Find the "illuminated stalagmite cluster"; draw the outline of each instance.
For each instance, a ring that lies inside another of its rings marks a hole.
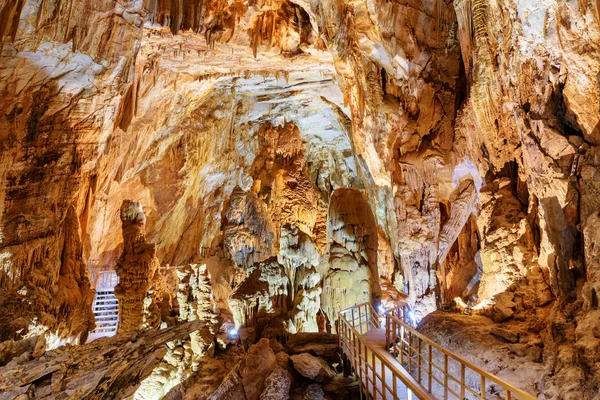
[[[592,399],[600,389],[600,270],[598,259],[600,216],[600,4],[595,0],[177,0],[0,0],[0,392],[11,398],[60,398],[213,399],[356,398],[357,382],[345,377],[338,342],[338,311],[368,301],[378,309],[406,305],[423,333],[542,399]],[[117,336],[107,333],[98,328],[112,318],[119,323]],[[114,273],[115,280],[105,288],[97,277]]]

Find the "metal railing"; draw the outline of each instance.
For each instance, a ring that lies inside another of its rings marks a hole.
[[[397,308],[386,313],[386,345],[405,370],[415,379],[418,384],[423,386],[437,398],[462,400],[467,399],[508,399],[535,400],[536,397],[485,371],[461,357],[437,344],[411,327],[404,310]]]
[[[119,283],[119,278],[114,270],[104,270],[102,271],[98,271],[91,275],[92,286],[98,291],[113,290],[115,286]]]
[[[340,312],[339,326],[338,331],[340,339],[340,347],[350,362],[357,376],[362,394],[366,393],[367,398],[389,400],[403,398],[429,400],[433,399],[411,376],[401,369],[391,357],[385,357],[386,349],[377,349],[362,336],[372,329],[382,330],[380,324],[380,317],[369,303],[363,303]]]

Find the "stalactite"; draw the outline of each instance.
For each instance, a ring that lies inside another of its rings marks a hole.
[[[471,72],[473,59],[473,15],[472,0],[455,0],[454,2],[458,23],[459,37],[463,61],[465,68],[466,75],[469,77]]]

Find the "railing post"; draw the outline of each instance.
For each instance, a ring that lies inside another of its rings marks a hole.
[[[417,356],[418,358],[417,362],[418,370],[418,381],[420,385],[422,380],[421,376],[421,372],[422,364],[421,366],[422,350],[422,343],[420,337],[417,337],[418,348],[417,352],[418,352]]]
[[[404,328],[402,325],[400,328],[400,341],[399,346],[400,358],[400,362],[404,367]]]
[[[465,365],[461,363],[461,398],[464,399],[465,397],[465,380],[466,376]]]
[[[433,371],[432,366],[432,348],[431,344],[428,344],[428,391],[431,392],[432,390],[432,375]]]
[[[412,376],[412,370],[413,372],[412,365],[413,350],[412,341],[412,334],[409,330],[408,332],[408,371]]]
[[[362,307],[358,307],[359,319],[359,331],[361,334],[365,334],[364,333],[362,330]]]
[[[448,400],[448,355],[446,354],[444,354],[444,399]]]
[[[389,314],[386,314],[385,317],[386,336],[386,351],[389,351],[390,345],[390,321]]]
[[[382,359],[380,359],[381,369],[382,384],[383,396],[383,400],[387,400],[387,393],[386,384],[385,365]],[[393,372],[392,374],[392,378],[393,376]]]
[[[480,384],[480,389],[481,399],[484,400],[485,400],[485,394],[486,390],[485,383],[485,376],[482,374],[480,374],[481,379]]]
[[[362,376],[362,373],[360,367],[360,358],[359,356],[360,348],[358,344],[357,336],[352,331],[353,351],[353,358],[354,368],[357,375],[357,377],[359,381],[359,385],[361,396],[361,400],[362,398],[363,384],[361,374]]]
[[[376,381],[377,379],[376,372],[375,355],[373,350],[370,351],[371,355],[371,359],[372,371],[373,383],[372,381],[373,387],[373,396],[375,399],[376,395]],[[383,384],[382,387],[384,389]]]

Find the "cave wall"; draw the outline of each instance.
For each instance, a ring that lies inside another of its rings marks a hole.
[[[224,307],[241,270],[263,259],[242,262],[229,253],[246,234],[232,227],[229,211],[236,206],[237,196],[260,196],[259,208],[264,206],[273,237],[265,258],[278,255],[293,281],[292,270],[303,269],[293,286],[301,287],[301,296],[287,299],[300,324],[306,311],[312,313],[310,328],[315,331],[320,291],[315,267],[326,244],[327,199],[334,188],[360,185],[346,132],[348,121],[328,53],[302,55],[299,68],[282,56],[279,65],[266,58],[256,63],[256,52],[274,48],[287,54],[313,42],[309,14],[288,2],[271,5],[276,15],[266,16],[260,45],[251,46],[249,30],[266,11],[264,3],[241,9],[240,30],[230,45],[244,49],[241,58],[232,59],[223,48],[213,60],[209,50],[229,40],[219,36],[217,42],[206,37],[174,36],[156,25],[142,33],[142,16],[148,20],[152,6],[113,2],[85,6],[78,14],[88,14],[82,21],[63,16],[73,5],[64,3],[54,10],[29,2],[21,9],[12,3],[2,4],[2,12],[26,22],[3,45],[3,82],[9,111],[4,117],[2,208],[3,224],[3,302],[8,310],[5,339],[37,320],[43,328],[58,329],[57,316],[74,325],[59,329],[60,338],[74,337],[93,327],[89,273],[114,268],[120,255],[128,253],[123,243],[119,210],[123,201],[132,199],[143,205],[146,218],[146,241],[155,244],[159,265],[180,266],[196,260],[206,263],[212,272],[216,298]],[[101,44],[81,37],[98,21],[107,32]],[[216,13],[221,6],[205,3],[207,15]],[[65,304],[50,301],[57,291],[63,293]],[[297,37],[296,49],[290,49],[285,35]],[[245,248],[254,256],[261,250],[250,244]],[[23,308],[23,298],[41,297]],[[48,24],[55,24],[55,30],[44,31]],[[287,133],[276,139],[281,126]],[[75,33],[56,34],[61,28]],[[284,230],[287,242],[279,244]],[[227,68],[215,73],[214,65]],[[44,26],[32,35],[32,27]],[[250,71],[244,65],[257,63]],[[277,32],[266,32],[270,25]]]
[[[93,325],[89,271],[113,268],[124,249],[119,211],[124,199],[142,203],[147,220],[146,240],[154,245],[160,266],[207,265],[216,302],[232,310],[239,325],[255,325],[267,335],[323,329],[323,310],[331,329],[336,310],[357,300],[372,300],[390,290],[404,291],[419,317],[459,298],[497,322],[518,318],[541,320],[546,362],[552,372],[548,393],[570,380],[597,386],[598,278],[595,265],[599,123],[598,55],[599,9],[596,1],[409,0],[405,2],[332,0],[318,1],[107,1],[56,2],[0,1],[1,66],[0,167],[0,297],[2,340],[36,335],[49,328],[63,340],[84,337]],[[351,271],[363,282],[361,293],[331,307],[332,295],[342,284],[333,271]],[[359,208],[349,212],[340,211],[336,198],[347,189]]]
[[[560,395],[560,386],[576,391],[574,382],[594,388],[596,357],[588,350],[599,343],[590,333],[593,314],[588,267],[591,238],[585,245],[584,221],[597,213],[594,157],[598,127],[598,7],[596,2],[518,1],[512,2],[474,1],[444,2],[322,2],[318,13],[321,30],[335,56],[340,84],[353,114],[352,140],[357,157],[366,167],[365,185],[380,225],[385,228],[401,268],[398,286],[408,286],[410,302],[423,314],[450,300],[467,281],[452,282],[466,263],[477,280],[469,282],[474,309],[500,322],[513,317],[547,327],[541,331],[547,350],[544,360],[553,372],[543,390],[551,396]],[[455,240],[464,243],[467,234],[475,243],[459,252],[471,254],[455,267],[446,256],[456,257]],[[476,233],[464,224],[473,224],[476,217]],[[385,104],[394,104],[390,112]]]
[[[141,35],[142,18],[138,7],[110,1],[67,1],[56,3],[28,1],[3,1],[0,5],[1,70],[0,85],[2,107],[5,111],[0,118],[0,216],[1,220],[0,249],[2,256],[0,303],[3,310],[1,339],[36,335],[50,328],[61,337],[76,338],[94,326],[91,311],[92,293],[84,257],[91,194],[96,190],[97,180],[94,165],[104,152],[119,115],[121,101],[135,73],[133,66]]]

